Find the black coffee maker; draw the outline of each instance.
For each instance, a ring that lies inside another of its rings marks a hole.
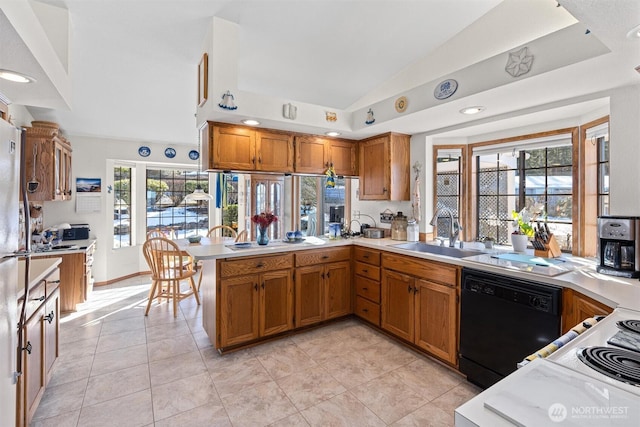
[[[640,277],[640,217],[603,216],[598,218],[599,260],[598,272],[621,277],[636,278]]]

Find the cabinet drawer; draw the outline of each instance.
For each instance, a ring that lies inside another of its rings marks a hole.
[[[382,264],[384,268],[393,270],[416,277],[421,278],[451,286],[458,286],[458,269],[457,267],[430,261],[423,260],[411,257],[385,253],[382,257]]]
[[[355,273],[358,275],[363,276],[376,281],[380,281],[380,267],[378,267],[367,264],[357,261],[355,264]]]
[[[29,290],[28,300],[26,310],[26,318],[24,319],[29,319],[40,307],[44,302],[45,298],[46,286],[46,282],[43,280],[31,288]]]
[[[355,314],[360,317],[380,327],[380,306],[362,297],[358,296],[356,299],[356,310]]]
[[[345,247],[320,250],[312,250],[302,251],[296,254],[296,267],[302,266],[315,265],[319,264],[339,261],[350,260],[350,255],[351,251],[349,246]]]
[[[356,261],[359,261],[373,265],[380,266],[380,259],[381,255],[379,251],[375,250],[366,249],[358,247],[354,248],[354,257]]]
[[[60,284],[60,269],[55,269],[46,279],[45,290],[45,294],[47,298],[57,289],[59,288]]]
[[[355,279],[356,289],[356,293],[358,296],[366,298],[376,303],[380,303],[380,291],[381,287],[379,282],[368,279],[361,276],[356,276]]]
[[[220,277],[229,277],[263,272],[268,271],[291,268],[293,267],[293,254],[287,254],[274,256],[245,258],[237,260],[223,260],[219,261],[218,265],[220,273]]]

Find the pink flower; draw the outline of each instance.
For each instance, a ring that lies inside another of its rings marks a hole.
[[[269,212],[268,213],[262,212],[262,213],[254,215],[251,217],[251,221],[256,224],[261,228],[266,228],[272,223],[277,221],[279,219],[275,215]]]

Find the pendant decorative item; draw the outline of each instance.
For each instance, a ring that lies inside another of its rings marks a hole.
[[[325,188],[334,188],[335,186],[335,182],[336,174],[332,162],[331,164],[325,173],[326,177],[327,176]]]
[[[269,227],[259,227],[261,226],[257,227],[258,232],[257,239],[257,244],[260,245],[266,245],[269,243],[268,228]]]
[[[365,124],[369,125],[374,123],[375,122],[374,113],[371,108],[370,108],[367,113],[367,119],[365,120]]]
[[[223,94],[221,102],[217,105],[221,108],[228,110],[235,110],[238,108],[234,103],[234,96],[229,92],[231,91],[228,91],[224,94]]]

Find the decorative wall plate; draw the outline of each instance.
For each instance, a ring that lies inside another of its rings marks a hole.
[[[190,160],[198,160],[198,159],[200,155],[198,151],[196,150],[191,150],[188,155]]]
[[[397,112],[401,113],[405,111],[408,105],[407,97],[403,96],[398,98],[395,102],[395,108]]]
[[[151,153],[151,151],[149,147],[145,146],[141,146],[138,150],[138,154],[142,157],[148,157]]]
[[[452,79],[447,79],[438,84],[434,90],[434,97],[439,100],[447,99],[455,93],[458,87],[457,81]]]
[[[176,154],[176,150],[172,148],[167,148],[164,153],[167,158],[174,158]]]

